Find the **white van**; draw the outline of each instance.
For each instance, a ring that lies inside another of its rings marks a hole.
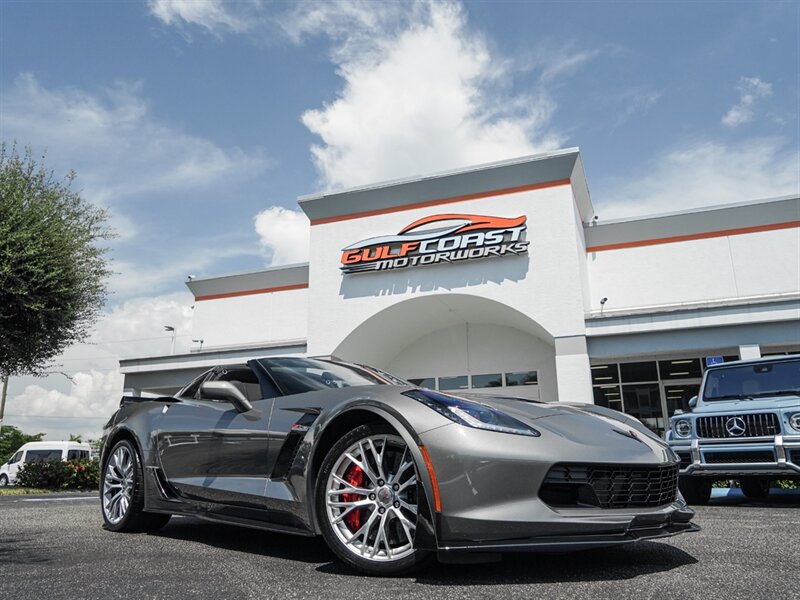
[[[15,483],[17,474],[22,465],[29,463],[56,460],[70,460],[89,459],[91,454],[91,448],[89,444],[69,441],[43,441],[39,442],[29,442],[25,444],[4,464],[0,468],[0,487]]]

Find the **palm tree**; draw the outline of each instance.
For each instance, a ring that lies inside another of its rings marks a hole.
[[[82,443],[82,435],[80,434],[70,434],[69,437],[69,441],[72,442]]]

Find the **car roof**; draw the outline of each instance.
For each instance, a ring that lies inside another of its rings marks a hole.
[[[717,369],[735,366],[750,365],[769,363],[782,362],[800,359],[800,354],[792,354],[788,355],[776,355],[751,359],[747,359],[716,364],[707,367],[707,371]]]
[[[46,448],[61,449],[65,447],[80,448],[90,448],[89,443],[70,441],[38,441],[34,442],[26,442],[19,450],[26,449]]]

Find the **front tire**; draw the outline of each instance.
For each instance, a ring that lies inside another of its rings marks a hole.
[[[770,480],[768,479],[755,477],[757,478],[742,478],[740,481],[740,488],[745,496],[750,499],[763,499],[768,497],[770,489]]]
[[[359,426],[347,434],[332,447],[323,461],[316,485],[316,509],[323,536],[332,551],[351,568],[370,575],[389,576],[407,573],[422,567],[431,557],[431,553],[415,548],[414,542],[417,520],[418,501],[423,495],[418,493],[419,478],[413,456],[403,439],[387,425],[378,423]]]
[[[6,474],[2,474],[1,476],[0,474],[0,487],[5,487],[9,485],[9,480]]]
[[[128,440],[121,440],[112,448],[102,469],[100,485],[101,507],[105,528],[114,531],[130,532],[137,531],[154,531],[164,526],[172,516],[168,514],[144,512],[144,483],[142,466],[135,448]]]
[[[679,478],[679,489],[684,498],[689,505],[706,505],[710,501],[712,486],[712,479],[683,476]]]

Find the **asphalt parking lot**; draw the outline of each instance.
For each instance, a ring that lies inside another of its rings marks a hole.
[[[537,554],[509,555],[501,563],[482,565],[437,565],[417,575],[399,579],[375,579],[355,575],[342,569],[321,541],[206,523],[192,518],[175,518],[157,534],[116,534],[102,530],[97,499],[71,495],[64,499],[0,497],[0,598],[26,599],[193,598],[381,598],[484,598],[637,598],[678,598],[769,599],[798,597],[797,577],[800,567],[800,494],[775,498],[766,503],[749,503],[740,498],[715,500],[711,506],[699,508],[696,520],[704,530],[659,542],[645,542],[618,548],[567,554]]]

